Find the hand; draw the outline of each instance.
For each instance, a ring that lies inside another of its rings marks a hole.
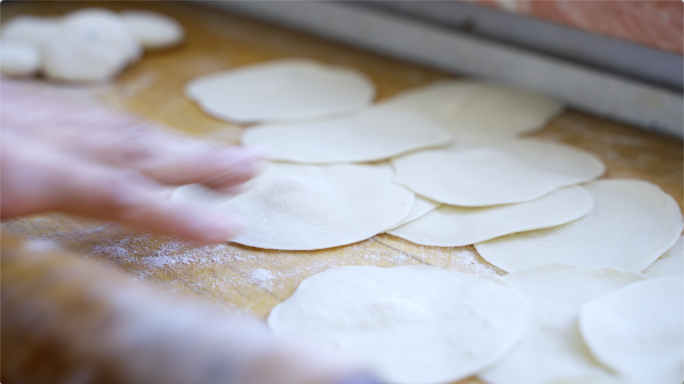
[[[57,211],[100,219],[117,221],[149,230],[201,242],[220,242],[236,235],[240,226],[237,218],[226,212],[216,213],[197,206],[169,200],[168,185],[200,183],[229,194],[258,173],[260,156],[257,150],[241,147],[229,147],[188,137],[143,120],[138,117],[99,105],[91,99],[60,96],[56,93],[39,92],[16,81],[2,77],[0,124],[2,128],[0,187],[2,198],[0,207],[2,218],[21,216],[46,211]]]

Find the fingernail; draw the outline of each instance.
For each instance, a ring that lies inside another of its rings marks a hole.
[[[259,144],[257,145],[252,145],[243,147],[243,149],[253,156],[259,160],[264,160],[269,158],[273,150],[273,146],[269,144]]]
[[[227,213],[218,215],[214,213],[205,214],[195,220],[192,226],[197,232],[201,233],[206,240],[216,242],[224,242],[239,235],[243,228],[239,220],[236,219],[234,215]]]

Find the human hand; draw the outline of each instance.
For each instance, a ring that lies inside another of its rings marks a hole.
[[[239,219],[227,212],[216,213],[197,206],[169,200],[168,185],[201,183],[219,191],[230,193],[257,174],[261,155],[257,149],[234,147],[198,140],[166,129],[135,116],[99,105],[95,101],[40,93],[13,80],[2,78],[0,124],[2,128],[0,187],[2,198],[0,210],[3,219],[48,211],[56,211],[129,224],[140,228],[201,242],[222,242],[239,232]]]

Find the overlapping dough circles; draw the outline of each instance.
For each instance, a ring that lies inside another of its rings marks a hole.
[[[40,50],[33,45],[15,41],[0,41],[0,71],[5,74],[18,77],[25,76],[29,76],[34,74],[39,70],[41,61],[40,58]]]
[[[285,250],[308,250],[334,247],[362,241],[384,231],[398,222],[408,214],[413,204],[414,194],[403,187],[392,182],[392,170],[386,166],[362,165],[329,165],[323,166],[284,164],[271,164],[267,171],[256,180],[253,187],[245,193],[234,198],[213,202],[217,207],[240,215],[245,225],[243,233],[230,241],[254,247]],[[185,190],[181,186],[173,197],[192,199],[192,190]]]
[[[418,195],[416,195],[413,205],[409,214],[405,217],[399,222],[389,229],[390,230],[417,219],[432,211],[441,205],[441,203],[435,201]]]
[[[184,29],[177,21],[163,14],[151,11],[131,10],[124,10],[121,16],[124,23],[130,31],[146,49],[163,49],[180,43],[184,38]]]
[[[454,149],[422,151],[391,159],[396,172],[396,181],[417,193],[445,204],[472,207],[514,203],[534,200],[558,188],[592,180],[602,175],[605,169],[602,162],[592,154],[569,146],[530,139],[523,140],[508,140],[501,142],[463,150]]]
[[[338,350],[369,366],[383,381],[400,384],[450,383],[469,376],[492,364],[516,344],[529,328],[529,310],[527,302],[499,276],[467,275],[427,266],[410,266],[390,268],[366,267],[343,267],[333,268],[304,280],[291,297],[273,309],[268,319],[269,326],[278,335],[306,340]]]
[[[511,272],[551,263],[563,263],[588,267],[612,267],[641,272],[651,264],[677,241],[684,226],[679,208],[675,200],[652,183],[636,180],[609,179],[596,181],[584,186],[594,197],[594,206],[591,212],[580,219],[558,227],[513,234],[474,245],[481,256],[494,265],[506,271]]]
[[[251,123],[261,121],[274,121],[316,118],[357,110],[369,106],[376,92],[371,81],[360,72],[347,68],[321,64],[314,61],[302,59],[282,59],[211,74],[194,79],[186,87],[186,95],[198,103],[205,112],[217,118],[239,123]]]
[[[20,15],[10,19],[3,23],[1,31],[3,41],[10,41],[33,45],[38,49],[42,48],[43,44],[52,37],[59,27],[59,22],[57,18],[41,17],[26,15]]]
[[[332,163],[377,161],[417,149],[444,145],[451,142],[451,137],[443,128],[422,115],[400,109],[389,107],[375,107],[354,115],[321,121],[311,122],[256,126],[245,131],[242,137],[243,145],[261,145],[266,144],[271,146],[270,159],[281,160],[305,163]]]
[[[595,362],[586,348],[577,329],[577,323],[582,305],[591,300],[619,289],[630,284],[647,279],[644,275],[627,271],[608,268],[602,269],[583,268],[566,265],[549,265],[509,274],[503,277],[507,281],[531,303],[533,316],[532,328],[519,344],[498,363],[479,375],[489,384],[541,384],[563,382],[563,380],[610,376],[610,372]]]
[[[581,332],[592,354],[602,363],[614,370],[630,383],[681,384],[684,380],[684,282],[682,278],[663,278],[651,279],[628,286],[587,303],[582,309],[580,320]]]
[[[684,278],[684,237],[680,237],[672,248],[671,248],[657,259],[653,264],[643,271],[643,273],[654,277],[677,277]]]
[[[561,225],[577,219],[587,214],[593,206],[593,197],[582,187],[574,186],[560,189],[538,199],[529,202],[488,207],[472,208],[443,205],[419,218],[387,232],[418,244],[444,247],[468,245],[513,233]]]
[[[448,129],[457,139],[463,135],[478,134],[492,136],[513,136],[541,128],[551,119],[562,111],[562,106],[553,100],[537,94],[488,83],[458,80],[449,80],[436,82],[427,86],[407,91],[382,102],[383,105],[391,105],[405,109],[418,111],[430,117]]]

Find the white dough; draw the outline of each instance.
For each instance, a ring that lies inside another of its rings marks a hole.
[[[529,307],[527,302],[499,276],[468,275],[428,266],[409,266],[389,268],[367,267],[341,267],[330,269],[303,281],[292,296],[271,311],[267,322],[275,334],[309,341],[338,350],[368,366],[385,382],[403,384],[450,383],[474,374],[495,362],[523,337],[529,326]]]
[[[654,277],[677,277],[684,278],[684,237],[680,237],[677,241],[674,246],[657,259],[653,264],[646,269],[643,273]]]
[[[5,74],[12,76],[30,76],[36,73],[40,68],[41,62],[39,49],[34,45],[17,41],[6,41],[4,40],[0,42],[0,71]]]
[[[323,121],[255,126],[243,132],[242,141],[245,145],[269,145],[272,149],[270,153],[270,159],[307,163],[329,163],[377,161],[418,149],[448,144],[452,137],[441,127],[422,115],[392,107],[375,107],[354,115]]]
[[[64,24],[68,26],[73,23],[77,24],[90,26],[90,38],[93,39],[93,34],[100,33],[104,35],[95,37],[101,42],[121,51],[127,56],[127,60],[131,62],[139,59],[142,54],[143,49],[140,43],[128,28],[119,14],[107,9],[101,8],[83,8],[69,13],[64,16]],[[102,26],[98,30],[93,27],[97,22]]]
[[[684,280],[680,278],[649,279],[636,283],[589,302],[582,309],[580,317],[581,332],[593,355],[600,361],[633,383],[681,384],[684,380]]]
[[[675,200],[653,184],[638,180],[607,179],[590,183],[584,186],[594,197],[594,207],[589,214],[578,220],[557,227],[514,234],[474,245],[484,259],[501,269],[511,272],[551,263],[564,263],[587,267],[611,267],[640,272],[651,264],[677,241],[684,226],[679,208]]]
[[[144,48],[149,49],[161,49],[176,45],[183,41],[185,33],[183,27],[174,19],[166,15],[157,12],[138,10],[124,10],[121,15],[124,22],[133,35],[140,41]]]
[[[186,95],[198,103],[205,112],[217,118],[240,123],[251,123],[259,121],[273,121],[317,118],[345,112],[351,112],[370,105],[373,99],[375,91],[373,84],[365,75],[352,69],[337,66],[325,65],[314,61],[302,59],[282,59],[238,68],[199,77],[186,85]]]
[[[10,19],[3,23],[2,28],[2,39],[5,41],[11,41],[34,45],[39,50],[45,42],[55,33],[59,26],[59,21],[55,18],[40,17],[28,15],[20,15]]]
[[[570,146],[531,139],[502,141],[469,149],[440,149],[417,152],[391,159],[397,173],[395,180],[417,193],[446,204],[472,207],[514,203],[534,200],[558,188],[592,180],[603,174],[605,168],[600,160],[592,154]]]
[[[387,232],[404,224],[408,223],[421,217],[434,210],[442,204],[433,200],[417,195],[416,196],[413,205],[409,214],[405,217],[399,222],[391,227]]]
[[[237,197],[211,202],[217,209],[230,211],[240,215],[245,224],[243,233],[230,241],[254,247],[285,250],[308,250],[334,247],[362,241],[384,231],[404,218],[413,206],[414,194],[403,187],[392,182],[392,169],[387,166],[361,165],[332,165],[320,166],[277,163],[271,165],[268,170],[256,180],[252,189]],[[202,198],[191,189],[180,187],[173,197],[189,199]]]
[[[629,284],[648,279],[645,275],[616,269],[592,269],[555,264],[536,268],[505,275],[503,278],[531,302],[533,317],[531,330],[522,341],[498,363],[488,370],[479,375],[488,384],[545,384],[586,377],[598,377],[610,375],[608,371],[594,360],[584,344],[578,329],[578,319],[583,303],[619,289]]]
[[[551,227],[570,222],[583,216],[592,210],[593,200],[591,194],[581,187],[574,186],[560,189],[538,199],[529,202],[488,207],[473,208],[444,205],[415,220],[389,231],[389,233],[421,245],[449,247],[454,246],[463,246],[513,233]]]
[[[382,102],[383,105],[393,105],[423,113],[449,129],[458,142],[460,137],[477,135],[490,136],[513,136],[541,128],[552,118],[562,111],[562,106],[549,98],[525,91],[488,83],[471,81],[448,80],[433,83],[426,86],[404,92]]]

